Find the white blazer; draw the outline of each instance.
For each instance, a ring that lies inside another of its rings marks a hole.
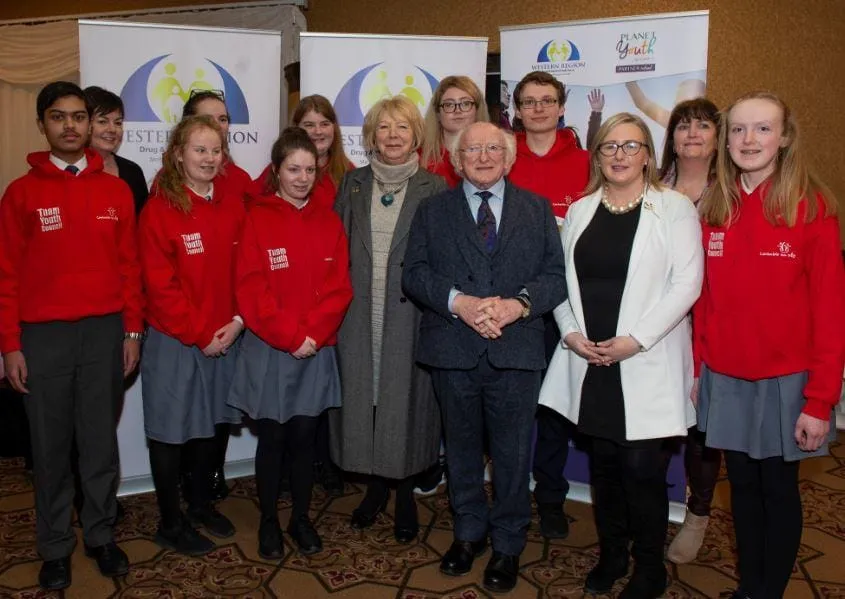
[[[695,410],[689,398],[693,379],[691,328],[688,313],[701,292],[704,265],[699,215],[688,197],[667,188],[663,191],[649,190],[644,197],[638,227],[634,237],[627,277],[623,292],[616,335],[631,335],[643,345],[643,351],[620,363],[625,412],[627,440],[635,440],[686,435],[688,427],[695,423]],[[601,190],[574,203],[568,211],[560,234],[565,256],[568,299],[554,310],[554,316],[561,333],[561,343],[556,349],[543,382],[539,401],[577,424],[580,410],[581,390],[588,367],[587,361],[568,348],[563,340],[570,332],[585,332],[585,319],[574,256],[576,242],[592,219],[600,203]]]

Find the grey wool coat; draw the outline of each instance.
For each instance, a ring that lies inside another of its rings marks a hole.
[[[401,290],[402,271],[410,226],[418,206],[426,198],[448,189],[443,179],[420,168],[410,179],[393,236],[387,267],[382,350],[377,410],[373,414],[372,301],[372,249],[370,212],[374,181],[373,173],[369,165],[346,173],[337,194],[335,208],[343,223],[349,240],[350,273],[353,289],[353,299],[339,332],[337,349],[342,391],[342,408],[330,411],[330,441],[332,458],[343,470],[398,479],[418,473],[434,463],[438,455],[441,437],[441,420],[428,371],[415,362],[414,355],[422,312]]]

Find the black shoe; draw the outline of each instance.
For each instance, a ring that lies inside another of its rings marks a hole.
[[[210,505],[200,509],[188,509],[187,516],[192,526],[205,529],[207,533],[218,538],[229,538],[235,534],[235,527],[229,519]]]
[[[441,573],[451,576],[461,576],[465,575],[471,571],[474,560],[485,552],[487,548],[487,538],[474,542],[455,540],[441,560],[439,569]]]
[[[266,521],[262,520],[260,524],[258,536],[259,540],[258,554],[265,560],[279,560],[284,557],[284,553],[282,532],[277,521]]]
[[[314,466],[315,480],[324,490],[330,497],[339,497],[343,495],[344,489],[344,485],[340,469],[330,462],[315,462]]]
[[[494,550],[488,564],[485,569],[483,580],[483,587],[488,591],[500,593],[506,593],[512,590],[516,585],[519,568],[519,556],[513,555],[508,555]]]
[[[404,527],[396,526],[394,529],[394,537],[397,543],[405,545],[413,543],[417,539],[419,532],[419,527]]]
[[[566,539],[569,533],[569,523],[565,513],[561,504],[553,503],[555,504],[538,504],[538,512],[540,520],[540,530],[543,537],[547,539]]]
[[[70,556],[67,557],[51,560],[45,560],[42,565],[38,577],[39,585],[42,589],[50,591],[65,589],[71,585],[71,571]]]
[[[590,594],[608,594],[617,580],[627,575],[628,569],[628,556],[627,549],[622,549],[617,551],[611,550],[601,550],[600,554],[600,558],[597,564],[587,575],[584,587],[584,592]]]
[[[172,529],[164,529],[160,525],[154,538],[154,542],[165,549],[169,549],[181,554],[191,556],[200,556],[205,555],[215,549],[215,544],[209,539],[194,529],[184,517],[179,526]]]
[[[225,475],[222,467],[212,472],[209,487],[210,496],[213,501],[222,500],[226,498],[229,494],[229,488],[226,482]]]
[[[417,475],[415,480],[416,484],[415,493],[419,495],[429,495],[435,493],[443,480],[445,469],[438,459],[436,463]]]
[[[385,511],[389,498],[389,491],[385,488],[385,493],[383,498],[379,504],[376,504],[374,511],[372,507],[375,502],[370,499],[369,495],[366,495],[364,499],[358,507],[353,512],[351,516],[350,524],[352,528],[361,530],[369,528],[373,525],[379,514]]]
[[[129,561],[125,552],[118,547],[113,541],[97,547],[85,546],[85,555],[96,560],[96,562],[101,574],[105,577],[113,578],[124,575],[129,571]]]
[[[307,515],[304,514],[290,521],[288,528],[288,532],[296,543],[300,552],[304,555],[311,555],[320,552],[323,548],[321,539]]]
[[[618,599],[657,599],[662,597],[668,585],[668,581],[665,568],[661,563],[661,568],[654,568],[647,571],[635,566],[634,572],[629,581],[618,596]]]

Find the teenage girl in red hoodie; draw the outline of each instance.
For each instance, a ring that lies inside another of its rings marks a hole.
[[[141,365],[145,428],[161,521],[155,540],[160,545],[190,555],[205,554],[215,546],[192,527],[201,526],[211,535],[226,538],[235,533],[231,522],[212,506],[210,481],[214,460],[215,425],[240,422],[239,413],[226,405],[242,324],[235,307],[234,284],[234,257],[245,213],[242,198],[231,194],[218,178],[226,142],[216,121],[207,116],[186,117],[173,129],[151,197],[142,212],[138,233],[143,277],[147,294],[149,330]],[[181,515],[178,480],[182,458],[189,459],[192,483],[188,498],[188,520]]]
[[[336,335],[353,295],[348,270],[348,244],[340,219],[329,207],[313,202],[310,195],[316,178],[318,154],[306,131],[293,127],[284,130],[270,152],[277,191],[253,200],[250,205],[237,257],[237,300],[247,328],[228,403],[246,413],[257,422],[258,438],[255,466],[261,515],[258,553],[266,559],[282,559],[283,547],[277,507],[280,481],[279,476],[285,451],[290,459],[293,506],[288,530],[303,555],[321,551],[322,543],[308,516],[314,475],[315,440],[320,416],[326,409],[340,407],[340,384],[335,353]]]
[[[702,294],[694,309],[696,370],[700,375],[692,396],[698,402],[698,428],[706,433],[706,445],[725,450],[738,552],[740,586],[733,597],[774,598],[783,596],[798,552],[802,529],[802,510],[798,484],[799,460],[826,453],[833,409],[839,400],[845,352],[845,284],[835,199],[824,185],[809,172],[801,149],[795,118],[782,100],[766,91],[744,95],[730,106],[719,128],[717,182],[700,202],[706,265]]]

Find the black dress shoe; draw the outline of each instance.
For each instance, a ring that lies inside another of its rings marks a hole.
[[[39,584],[42,589],[50,591],[65,589],[71,585],[71,571],[70,556],[67,557],[44,561],[41,567],[38,578]]]
[[[435,493],[443,480],[445,469],[443,464],[439,461],[417,475],[415,480],[416,484],[414,491],[416,494],[424,496]]]
[[[191,556],[200,556],[208,554],[215,548],[215,544],[209,539],[193,528],[187,520],[183,520],[180,526],[170,529],[165,529],[160,526],[154,538],[154,542],[165,549],[169,549],[181,554]]]
[[[600,558],[596,566],[587,575],[584,587],[584,592],[590,594],[609,594],[617,580],[627,575],[629,558],[627,548],[623,549],[615,550],[602,549],[600,552]]]
[[[552,504],[538,504],[538,512],[540,520],[540,530],[543,537],[547,539],[566,539],[569,533],[569,523],[562,505],[558,503]]]
[[[508,555],[494,550],[490,559],[485,569],[483,580],[483,587],[487,590],[492,592],[503,593],[509,592],[515,587],[517,580],[519,568],[519,556],[515,555]]]
[[[487,538],[474,542],[455,540],[441,560],[440,567],[440,572],[450,576],[462,576],[470,572],[475,558],[481,555],[486,551],[487,545]]]
[[[225,499],[229,494],[229,488],[226,482],[225,475],[222,467],[212,472],[209,487],[211,499],[215,501]]]
[[[417,539],[419,532],[419,527],[400,527],[398,526],[394,528],[394,537],[397,543],[405,545],[413,543]]]
[[[662,597],[668,585],[668,581],[665,567],[661,566],[646,570],[635,565],[634,572],[626,585],[618,596],[619,599],[657,599]]]
[[[303,555],[311,555],[322,551],[323,547],[322,542],[320,537],[307,515],[303,514],[289,523],[288,532],[296,543],[299,550]]]
[[[369,528],[373,525],[379,514],[385,511],[389,498],[389,491],[384,497],[380,504],[377,505],[373,511],[367,496],[357,508],[352,512],[350,523],[352,528],[361,530]]]
[[[205,529],[207,533],[218,538],[229,538],[235,534],[235,527],[229,519],[209,504],[208,506],[198,509],[189,509],[187,513],[188,519],[192,526]]]
[[[258,553],[263,559],[270,560],[279,560],[284,557],[284,553],[282,532],[277,521],[261,521],[259,529],[259,544]]]
[[[97,547],[91,547],[85,546],[85,555],[95,559],[100,572],[103,576],[112,578],[124,575],[129,571],[129,561],[126,553],[118,547],[113,541]]]

